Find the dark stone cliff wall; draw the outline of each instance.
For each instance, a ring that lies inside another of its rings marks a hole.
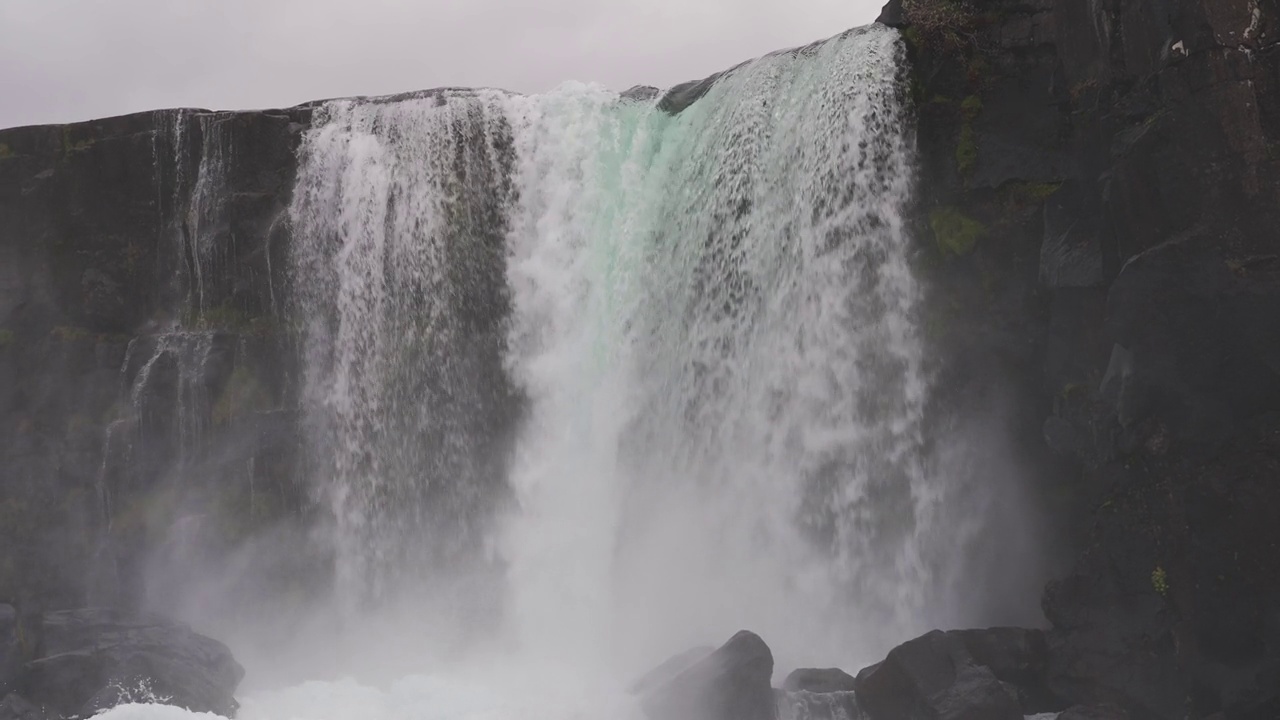
[[[945,362],[942,382],[952,400],[1015,392],[1013,431],[1036,468],[1042,497],[1076,549],[1069,572],[1046,589],[1042,605],[1052,626],[1050,686],[1073,702],[1116,702],[1139,718],[1280,717],[1280,434],[1280,40],[1280,8],[1274,0],[983,0],[971,3],[959,23],[930,24],[927,10],[942,0],[907,0],[888,5],[883,18],[904,29],[914,63],[912,93],[918,105],[921,184],[917,219],[931,291],[930,337]]]
[[[295,168],[294,152],[310,112],[299,110],[225,114],[185,110],[147,113],[63,126],[26,127],[0,131],[0,599],[48,607],[74,607],[90,602],[138,603],[138,574],[173,531],[173,520],[188,514],[203,517],[200,533],[227,541],[249,532],[256,517],[275,517],[303,506],[291,469],[296,440],[292,431],[289,334],[277,319],[276,301],[283,296],[288,205]],[[182,474],[199,480],[181,484],[174,479],[180,462]]]

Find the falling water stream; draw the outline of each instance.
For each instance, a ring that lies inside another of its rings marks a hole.
[[[964,490],[925,460],[925,409],[930,389],[919,325],[920,289],[912,275],[903,217],[912,171],[898,34],[874,26],[737,67],[679,115],[595,86],[571,84],[535,97],[488,91],[440,91],[399,98],[335,101],[320,108],[304,142],[292,213],[294,309],[304,327],[304,409],[312,476],[333,511],[340,601],[353,612],[374,614],[408,596],[425,613],[493,642],[452,669],[372,682],[317,682],[247,697],[241,718],[623,717],[635,711],[616,689],[635,673],[690,645],[719,643],[741,627],[756,630],[772,645],[780,667],[863,663],[939,619],[929,616],[949,587],[937,567],[966,543],[965,518],[948,518],[949,497]],[[108,717],[167,717],[168,709],[129,707]]]

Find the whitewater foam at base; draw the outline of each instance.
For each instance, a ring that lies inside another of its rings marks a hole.
[[[876,25],[736,68],[678,116],[593,86],[571,85],[531,98],[490,91],[440,91],[409,98],[327,103],[304,141],[292,215],[294,307],[304,331],[306,428],[316,488],[333,510],[339,593],[357,615],[400,603],[444,625],[471,626],[497,664],[463,652],[450,672],[370,687],[350,682],[314,683],[246,699],[241,718],[626,718],[635,712],[622,683],[673,653],[751,628],[767,639],[782,671],[798,665],[857,667],[938,621],[930,609],[949,604],[948,573],[961,572],[970,519],[947,517],[949,497],[973,489],[930,469],[923,438],[929,387],[918,323],[921,292],[911,272],[903,216],[912,180],[900,45],[896,32]],[[109,719],[172,717],[153,707],[112,710]],[[500,665],[510,672],[463,672]]]

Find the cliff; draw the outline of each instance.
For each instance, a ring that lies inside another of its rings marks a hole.
[[[293,476],[292,355],[278,305],[286,283],[287,209],[295,171],[294,152],[310,112],[303,108],[280,112],[218,113],[189,110],[154,112],[63,126],[0,130],[0,466],[3,477],[0,513],[0,597],[30,606],[75,607],[90,603],[136,604],[143,562],[151,562],[173,519],[193,510],[203,518],[200,531],[214,548],[243,538],[258,520],[300,511],[305,503]]]
[[[888,5],[881,19],[902,28],[911,48],[921,166],[917,236],[935,241],[923,250],[933,293],[931,326],[950,394],[973,397],[1016,390],[1015,423],[1023,422],[1022,451],[1039,461],[1042,494],[1079,550],[1068,574],[1046,588],[1042,605],[1051,624],[1050,686],[1075,702],[1115,702],[1139,717],[1280,717],[1280,531],[1274,522],[1280,504],[1280,252],[1275,229],[1280,221],[1280,6],[1269,0],[1164,1],[993,0],[939,15],[936,2],[905,0]]]

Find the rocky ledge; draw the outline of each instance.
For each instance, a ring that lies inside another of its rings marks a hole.
[[[193,632],[190,628],[153,615],[125,613],[109,609],[86,609],[20,616],[11,605],[0,606],[0,720],[32,720],[85,718],[125,702],[162,702],[199,712],[210,712],[232,718],[238,706],[232,694],[245,673],[224,644]]]

